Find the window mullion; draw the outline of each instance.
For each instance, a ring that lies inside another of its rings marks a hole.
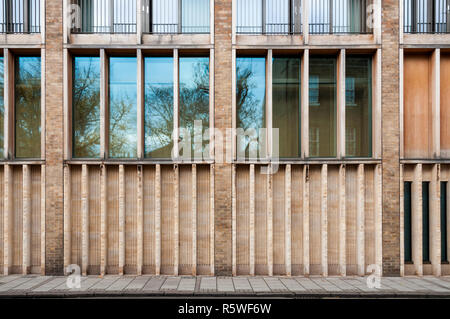
[[[137,52],[137,158],[140,159],[144,158],[144,100],[143,96],[144,88],[143,84],[144,82],[143,58],[141,49],[138,49]]]
[[[174,100],[173,107],[173,119],[174,123],[173,130],[173,135],[174,151],[171,157],[175,160],[179,158],[179,62],[178,49],[174,49],[173,54],[173,80],[174,78],[173,95]]]
[[[100,97],[100,154],[101,158],[106,159],[109,153],[108,148],[108,89],[108,63],[106,53],[104,49],[100,49],[100,61],[101,65],[100,72],[100,88],[101,92]]]
[[[265,145],[266,149],[266,157],[271,160],[272,160],[273,155],[279,155],[277,154],[273,154],[273,142],[272,138],[273,131],[272,127],[273,123],[272,118],[273,113],[272,110],[272,79],[273,57],[273,52],[270,48],[267,53],[266,68],[267,69],[266,76],[266,91],[267,89],[266,100],[266,141]],[[280,143],[277,140],[276,143]]]

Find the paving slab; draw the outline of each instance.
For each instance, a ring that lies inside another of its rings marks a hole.
[[[227,293],[231,292],[235,292],[235,290],[232,279],[230,278],[217,278],[217,291],[220,292]]]
[[[122,277],[118,276],[104,276],[100,281],[90,287],[89,290],[103,291],[104,290],[108,288]]]
[[[338,287],[325,279],[326,278],[311,278],[311,282],[312,281],[323,289],[328,292],[342,292],[343,290]]]
[[[61,283],[66,282],[67,278],[68,277],[56,277],[45,283],[44,284],[34,288],[32,291],[33,292],[39,293],[48,292],[54,288],[60,285]]]
[[[0,292],[6,292],[27,282],[33,280],[33,277],[22,276],[24,277],[19,277],[0,286]]]
[[[307,290],[296,281],[295,279],[291,278],[281,278],[280,280],[289,291],[296,293],[302,292],[306,292]]]
[[[239,292],[253,292],[253,290],[247,277],[234,277],[233,279],[233,283],[236,291]]]
[[[151,278],[150,276],[138,276],[124,289],[127,291],[139,291],[143,289],[143,288]]]
[[[423,279],[427,281],[431,282],[437,285],[447,289],[450,290],[450,282],[445,280],[439,279],[435,277],[424,277]]]
[[[13,288],[13,290],[29,290],[39,285],[52,278],[51,276],[38,276],[34,278],[33,279],[22,284]]]
[[[177,291],[184,292],[194,292],[196,283],[196,278],[182,278],[178,286]]]
[[[165,290],[171,290],[176,291],[181,280],[181,277],[167,277],[165,281],[161,287],[160,290],[164,291]]]
[[[324,289],[319,286],[310,279],[309,278],[297,277],[299,278],[295,278],[297,282],[307,290],[309,290],[315,292],[324,292]]]
[[[159,291],[161,287],[165,280],[165,278],[161,277],[154,277],[149,280],[143,288],[143,291]]]
[[[280,280],[279,278],[275,277],[264,277],[264,280],[265,282],[272,292],[289,292],[289,291]]]
[[[114,282],[112,285],[105,289],[107,291],[122,291],[133,281],[135,277],[124,277]]]
[[[201,280],[200,285],[200,289],[198,289],[202,292],[216,292],[217,290],[217,282],[216,277],[202,277]]]
[[[326,280],[332,284],[338,287],[343,291],[348,292],[358,292],[359,290],[359,289],[347,283],[345,279],[334,277],[327,277]]]
[[[266,293],[271,292],[270,288],[269,287],[266,283],[263,278],[250,278],[249,281],[252,288],[255,293]]]
[[[422,288],[429,291],[438,292],[449,292],[449,290],[440,286],[434,284],[425,280],[417,278],[405,278],[406,281],[410,283],[416,284],[418,286],[424,287]]]

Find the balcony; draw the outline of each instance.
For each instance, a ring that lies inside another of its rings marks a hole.
[[[301,0],[237,0],[237,15],[236,34],[251,34],[278,35],[301,34],[302,30],[302,14]]]
[[[40,0],[0,0],[0,33],[13,34],[23,34],[40,33],[41,29],[40,25],[41,21],[40,11],[41,9]]]
[[[136,0],[72,0],[72,9],[76,14],[72,21],[71,33],[80,34],[107,33],[110,34],[128,34],[137,32],[137,14],[142,13],[142,33],[147,34],[201,34],[210,32],[210,10],[209,6],[210,0],[142,0],[142,11],[138,9]]]
[[[413,34],[441,34],[450,33],[450,1],[446,0],[404,0],[403,12],[404,20],[404,24],[403,29],[404,33]]]
[[[310,1],[309,20],[309,34],[368,34],[373,32],[372,26],[367,23],[370,20],[368,15],[371,10],[372,0],[315,0]]]

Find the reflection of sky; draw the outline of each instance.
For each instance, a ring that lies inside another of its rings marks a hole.
[[[125,157],[131,157],[135,156],[135,153],[137,141],[137,116],[136,112],[137,94],[137,66],[135,57],[110,57],[110,79],[109,83],[110,87],[110,104],[111,120],[114,113],[117,112],[116,105],[122,102],[127,105],[130,103],[132,104],[131,110],[122,119],[125,128],[124,131],[110,136],[118,136],[127,139],[126,152],[127,154],[115,154],[121,157],[125,155]]]
[[[183,32],[209,32],[209,24],[210,20],[209,7],[210,0],[182,0],[182,24]],[[178,24],[178,0],[153,0],[152,15],[152,22],[157,25],[161,24],[165,25],[170,24],[174,25]],[[161,30],[168,30],[167,28],[161,27]],[[157,27],[155,31],[159,31]]]
[[[152,152],[171,143],[171,132],[167,131],[159,133],[156,133],[151,130],[160,130],[166,126],[166,119],[159,115],[160,112],[168,111],[164,107],[169,108],[173,107],[173,57],[145,57],[145,95],[146,99],[145,104],[145,153]],[[166,89],[168,94],[172,94],[171,96],[170,105],[164,105],[164,102],[170,102],[168,101],[160,101],[152,91],[156,89],[157,90]],[[172,118],[173,120],[173,112],[171,109]],[[160,109],[155,109],[157,107]]]
[[[195,74],[196,70],[195,69],[197,65],[202,65],[208,67],[209,65],[209,58],[205,57],[181,57],[180,60],[180,88],[186,87],[187,88],[195,88],[196,86],[194,82]]]

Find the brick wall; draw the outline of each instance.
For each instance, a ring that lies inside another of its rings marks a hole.
[[[63,31],[63,10],[62,1],[46,1],[46,17],[45,22],[46,26],[45,67],[46,89],[45,93],[46,123],[45,141],[46,145],[45,151],[46,165],[46,233],[45,262],[47,274],[63,274],[63,53],[62,49]]]
[[[400,275],[400,210],[399,199],[400,173],[399,156],[400,148],[399,125],[399,33],[399,0],[382,0],[382,47],[382,129],[383,197],[383,216],[382,220],[383,244],[383,275]]]
[[[217,0],[215,3],[215,75],[215,128],[219,129],[223,132],[232,126],[232,89],[231,85],[232,63],[231,38],[232,12],[232,0]],[[231,176],[232,168],[230,164],[215,164],[215,269],[216,275],[231,275],[232,257],[232,240],[231,217],[232,213],[231,192]]]

